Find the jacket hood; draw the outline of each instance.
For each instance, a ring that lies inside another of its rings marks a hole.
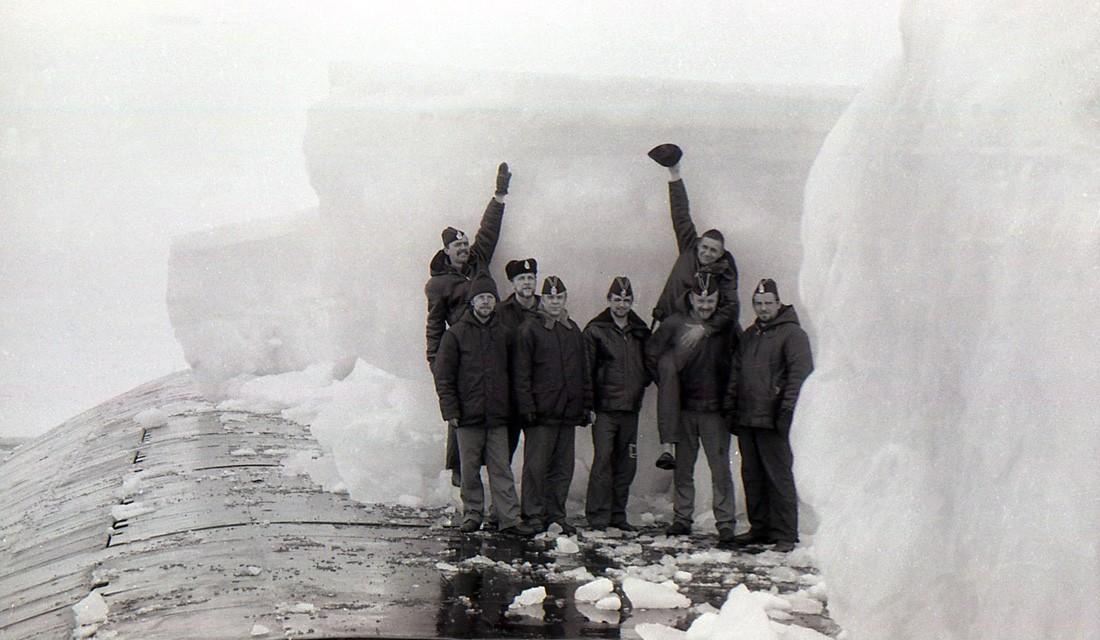
[[[780,310],[775,319],[763,325],[758,318],[753,324],[759,331],[766,331],[784,324],[794,324],[800,326],[800,322],[797,314],[792,305],[782,305]]]
[[[471,251],[470,256],[466,264],[464,269],[458,269],[451,265],[447,256],[444,251],[440,248],[429,262],[429,271],[431,276],[437,276],[447,274],[463,275],[472,271],[477,265],[477,258],[474,252]]]
[[[645,322],[632,310],[628,313],[627,324],[627,328],[633,332],[640,332],[649,333],[649,329]],[[614,319],[611,315],[609,308],[605,308],[602,312],[592,319],[586,326],[599,325],[615,325]]]

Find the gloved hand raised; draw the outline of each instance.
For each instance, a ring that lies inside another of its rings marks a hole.
[[[508,193],[508,189],[512,175],[506,162],[502,162],[499,166],[496,178],[496,186],[495,195],[500,196],[506,195]]]

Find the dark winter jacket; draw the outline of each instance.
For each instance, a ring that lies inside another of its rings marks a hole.
[[[733,330],[729,329],[708,335],[689,352],[683,352],[679,344],[681,335],[693,323],[688,314],[678,312],[662,322],[647,343],[645,354],[647,367],[656,382],[661,385],[658,373],[658,359],[667,354],[673,354],[682,364],[679,369],[681,408],[685,410],[707,412],[718,412],[722,410],[724,396],[727,388],[732,351],[736,338]]]
[[[528,318],[540,316],[538,311],[540,296],[534,296],[536,303],[530,310],[519,304],[514,292],[504,300],[499,303],[496,308],[496,313],[504,324],[514,330],[518,330],[519,326]]]
[[[479,229],[471,246],[467,263],[460,270],[452,265],[443,250],[438,251],[430,262],[429,268],[431,276],[425,286],[428,310],[426,326],[426,353],[429,364],[433,363],[442,337],[447,327],[455,325],[465,312],[467,305],[467,295],[469,283],[479,272],[488,270],[500,233],[505,205],[491,199],[483,215]]]
[[[725,411],[734,417],[734,424],[743,427],[774,428],[781,415],[793,412],[803,383],[813,369],[812,355],[807,335],[801,327],[795,310],[790,305],[784,305],[774,320],[764,325],[758,321],[743,332],[734,356],[733,365],[724,405]]]
[[[683,302],[685,295],[694,285],[696,272],[709,273],[717,277],[720,296],[718,309],[705,324],[709,333],[720,333],[733,326],[740,328],[738,321],[740,307],[738,295],[738,272],[733,256],[728,250],[715,262],[704,266],[699,263],[695,250],[700,239],[690,214],[688,198],[683,180],[669,182],[670,210],[679,253],[652,313],[653,320],[663,321],[675,313],[688,311]]]
[[[459,418],[459,428],[507,426],[510,410],[510,354],[513,344],[514,334],[494,313],[485,324],[478,320],[471,310],[444,334],[438,349],[433,372],[443,420]]]
[[[612,317],[608,308],[587,323],[584,333],[588,354],[588,364],[593,387],[594,408],[598,411],[621,411],[636,412],[640,410],[645,388],[652,381],[644,362],[644,347],[651,333],[645,323],[631,310],[626,328],[621,330]]]
[[[513,383],[518,410],[522,416],[535,415],[534,424],[554,426],[573,426],[586,424],[591,406],[591,387],[583,334],[575,323],[568,319],[564,322],[549,322],[541,315],[536,318],[530,318],[521,325],[516,338]]]

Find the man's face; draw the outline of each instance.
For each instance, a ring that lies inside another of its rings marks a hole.
[[[697,256],[698,260],[701,265],[708,265],[713,263],[719,259],[725,252],[723,243],[715,239],[707,237],[702,237],[697,245]]]
[[[516,296],[520,298],[531,298],[534,294],[538,277],[532,273],[522,273],[515,276],[512,280],[512,282]]]
[[[444,252],[447,256],[451,264],[457,267],[465,265],[469,257],[469,241],[464,237],[453,241],[444,248]]]
[[[694,311],[700,320],[706,320],[710,318],[716,310],[718,305],[719,293],[716,291],[708,295],[700,295],[693,292],[689,294],[691,306]]]
[[[562,292],[555,294],[542,294],[541,300],[545,310],[551,317],[557,318],[565,308],[567,297],[567,292]]]
[[[627,318],[633,304],[633,296],[624,296],[616,294],[610,294],[608,298],[610,312],[613,317],[620,320]]]
[[[759,320],[764,323],[769,322],[775,319],[781,307],[781,303],[778,298],[774,293],[769,292],[765,293],[754,293],[752,299],[753,308]]]
[[[490,317],[494,310],[496,305],[496,297],[489,293],[479,293],[472,298],[470,303],[474,311],[475,316],[480,320],[484,321]]]

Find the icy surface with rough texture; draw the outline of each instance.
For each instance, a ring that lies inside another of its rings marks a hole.
[[[691,600],[674,589],[667,586],[632,577],[628,577],[623,580],[622,587],[624,593],[635,609],[662,609],[687,608],[691,606]]]
[[[905,54],[858,97],[827,139],[807,184],[801,292],[806,314],[816,329],[816,370],[804,389],[792,433],[799,490],[821,518],[814,549],[829,586],[830,611],[853,638],[1100,638],[1100,536],[1100,433],[1095,402],[1100,385],[1100,215],[1100,134],[1097,89],[1100,84],[1100,5],[1090,1],[957,3],[942,1],[910,2],[901,15]]]

